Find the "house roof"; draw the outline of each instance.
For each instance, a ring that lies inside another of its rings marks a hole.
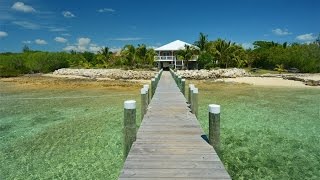
[[[155,51],[176,51],[180,50],[185,49],[185,45],[191,46],[197,49],[199,49],[198,47],[188,43],[184,42],[180,40],[176,40],[172,42],[167,44],[155,49]]]

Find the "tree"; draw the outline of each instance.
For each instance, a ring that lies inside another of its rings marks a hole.
[[[200,48],[200,51],[204,51],[207,43],[208,43],[208,35],[206,35],[201,32],[200,33],[198,41],[195,41],[194,44],[195,45]]]
[[[192,46],[187,45],[186,44],[184,49],[178,51],[177,54],[180,60],[184,60],[185,62],[185,66],[188,70],[189,68],[189,61],[194,55],[198,54],[198,52],[197,54],[198,50]]]
[[[22,51],[23,53],[30,52],[32,50],[26,45],[24,45]]]
[[[124,59],[125,57],[126,62],[126,65],[132,66],[133,65],[136,63],[136,50],[134,46],[132,45],[125,45],[121,52],[121,55]]]
[[[320,45],[320,32],[319,34],[316,40],[315,41],[315,45],[316,43],[319,47]]]
[[[277,71],[281,74],[283,72],[285,72],[284,65],[282,64],[277,64],[275,69],[273,69]]]
[[[104,47],[99,50],[97,55],[96,56],[96,60],[95,65],[98,67],[103,67],[105,68],[113,64],[112,59],[112,54],[113,54],[109,49],[108,47]]]
[[[146,55],[146,60],[148,64],[152,65],[154,61],[154,56],[156,56],[156,53],[154,49],[151,48],[147,50]]]
[[[146,64],[147,62],[146,63],[146,58],[147,50],[146,45],[142,44],[143,45],[138,44],[138,47],[136,49],[136,55],[139,60],[140,63],[142,64]]]

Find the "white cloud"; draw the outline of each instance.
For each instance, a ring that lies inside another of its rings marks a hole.
[[[297,40],[307,42],[314,41],[316,38],[317,37],[312,34],[314,33],[306,33],[308,34],[303,34],[296,37]]]
[[[120,41],[136,41],[141,40],[144,38],[136,37],[129,37],[127,38],[119,38],[111,39],[109,40]]]
[[[77,43],[72,45],[72,44],[67,46],[62,50],[67,51],[71,51],[71,50],[80,52],[89,51],[95,53],[96,53],[102,48],[104,47],[100,46],[99,46],[96,44],[91,43],[91,39],[89,38],[81,37],[83,38],[79,38]]]
[[[275,35],[282,36],[293,34],[287,30],[289,29],[285,29],[275,28],[277,29],[273,29],[272,31]]]
[[[36,44],[41,45],[46,45],[48,43],[44,40],[40,39],[36,39],[35,42]]]
[[[255,46],[251,43],[242,43],[241,46],[245,49],[253,49],[254,47]]]
[[[32,41],[26,40],[28,41],[22,41],[23,44],[32,44]]]
[[[49,28],[50,30],[48,31],[55,32],[63,32],[68,30],[65,28],[61,28],[51,27]]]
[[[103,47],[95,46],[90,46],[89,49],[89,51],[96,53],[99,51],[101,51],[99,50]]]
[[[12,23],[16,25],[20,26],[26,29],[30,29],[34,30],[42,28],[41,27],[40,25],[36,24],[26,21],[13,21]]]
[[[70,45],[69,45],[62,50],[67,51],[77,51],[78,50],[76,46]]]
[[[62,37],[55,37],[54,41],[55,40],[57,42],[62,43],[66,43],[68,40]]]
[[[71,36],[71,34],[67,33],[62,33],[61,36]]]
[[[76,17],[74,14],[69,11],[64,11],[63,10],[62,15],[67,18],[72,18]]]
[[[84,46],[82,47],[89,45],[91,41],[91,39],[89,38],[79,38],[78,41],[78,46]]]
[[[16,2],[16,4],[15,2],[11,8],[17,11],[25,12],[26,13],[35,12],[36,10],[31,6],[27,5],[22,2]]]
[[[8,35],[8,33],[3,31],[0,31],[0,38],[7,37]]]
[[[110,8],[102,8],[104,9],[99,9],[98,12],[102,13],[107,12],[111,13],[115,12],[115,10]]]
[[[119,52],[123,49],[120,47],[113,47],[108,50],[115,53],[115,52]]]

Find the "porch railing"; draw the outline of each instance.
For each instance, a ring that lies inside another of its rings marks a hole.
[[[164,61],[173,60],[171,61],[176,60],[176,57],[174,56],[154,56],[154,60],[157,61]]]

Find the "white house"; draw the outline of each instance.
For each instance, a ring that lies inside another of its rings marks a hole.
[[[177,51],[185,49],[185,45],[191,46],[197,49],[199,49],[198,47],[188,43],[178,40],[172,42],[155,49],[157,56],[154,57],[154,60],[157,62],[158,66],[159,69],[164,68],[172,67],[176,69],[179,68],[179,69],[183,67],[184,65],[184,60],[178,60],[177,57]],[[195,56],[188,62],[196,62],[198,57],[199,56]]]

